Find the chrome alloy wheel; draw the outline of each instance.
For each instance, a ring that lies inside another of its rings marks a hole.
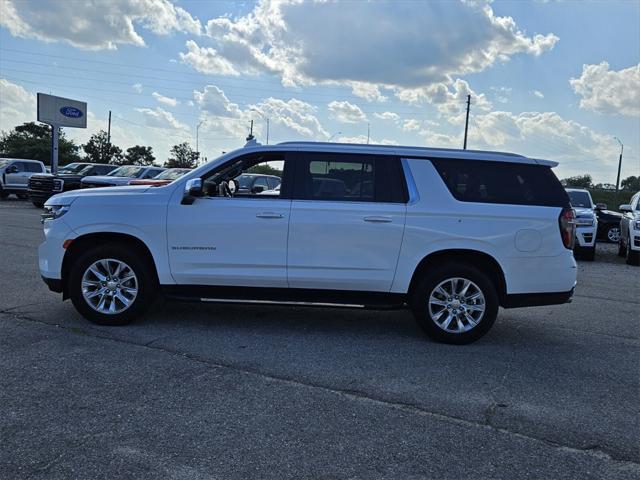
[[[620,239],[620,228],[618,227],[611,227],[607,232],[607,237],[610,242],[614,243],[618,243]]]
[[[438,327],[449,333],[463,333],[472,330],[483,318],[486,306],[484,294],[475,283],[467,279],[455,277],[447,279],[438,284],[431,292],[428,303],[428,310],[431,317]]]
[[[119,260],[109,258],[98,260],[88,267],[84,273],[81,286],[83,296],[88,305],[98,312],[104,314],[117,314],[126,310],[131,306],[138,294],[138,281],[136,275],[129,265]]]

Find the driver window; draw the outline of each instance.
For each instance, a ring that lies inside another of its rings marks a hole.
[[[271,188],[271,185],[280,185],[283,177],[284,165],[284,156],[280,154],[267,154],[254,157],[243,158],[215,170],[202,179],[205,195],[212,197],[219,196],[246,198],[271,198],[280,196],[280,188]]]

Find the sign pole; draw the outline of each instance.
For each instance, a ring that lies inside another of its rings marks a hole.
[[[52,132],[52,137],[51,160],[51,171],[53,175],[56,175],[58,170],[58,155],[59,133],[59,126],[51,124]]]

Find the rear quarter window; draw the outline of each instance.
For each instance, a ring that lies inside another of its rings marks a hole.
[[[459,201],[468,202],[565,207],[569,205],[569,197],[550,167],[539,165],[477,160],[442,159],[431,159],[433,164],[452,195]]]

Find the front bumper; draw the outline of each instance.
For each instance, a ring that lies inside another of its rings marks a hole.
[[[62,293],[63,291],[63,286],[62,281],[63,280],[59,279],[48,278],[44,276],[41,276],[42,279],[48,287],[50,291],[52,291],[58,293]]]
[[[590,248],[594,247],[596,242],[596,238],[597,226],[578,226],[576,229],[576,237],[575,248]]]
[[[76,236],[71,228],[65,222],[63,218],[53,220],[48,220],[43,224],[45,240],[38,248],[39,269],[42,277],[53,280],[62,280],[62,264],[65,253],[63,246],[65,240],[71,239]]]
[[[632,231],[629,237],[629,243],[631,250],[636,251],[640,251],[640,231]]]

